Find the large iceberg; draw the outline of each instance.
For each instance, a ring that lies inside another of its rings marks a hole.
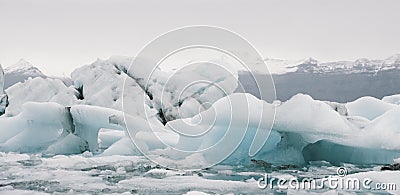
[[[9,152],[34,153],[42,153],[48,155],[83,153],[89,151],[96,155],[146,155],[166,166],[180,167],[188,164],[192,167],[202,167],[218,162],[225,164],[249,164],[253,158],[275,164],[303,164],[313,161],[324,160],[333,163],[349,162],[362,164],[391,163],[400,157],[400,127],[397,120],[400,116],[400,109],[397,96],[386,97],[382,100],[369,97],[364,97],[348,103],[340,103],[315,100],[309,95],[299,94],[284,102],[266,102],[248,93],[234,93],[237,86],[237,73],[214,68],[207,63],[194,65],[176,72],[166,72],[157,68],[146,83],[148,70],[129,66],[133,58],[121,57],[113,57],[107,60],[100,60],[75,70],[72,74],[73,86],[66,86],[61,80],[37,77],[14,85],[6,90],[9,103],[5,109],[6,114],[0,117],[0,150]],[[187,88],[186,83],[194,83]],[[203,80],[202,84],[193,82]]]

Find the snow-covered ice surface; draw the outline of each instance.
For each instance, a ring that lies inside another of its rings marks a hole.
[[[204,64],[198,64],[181,70],[171,77],[171,73],[156,68],[152,77],[145,83],[147,70],[128,66],[133,59],[126,57],[113,57],[107,60],[100,60],[75,70],[71,75],[74,85],[68,86],[59,79],[36,77],[14,85],[6,89],[4,94],[8,99],[5,114],[0,117],[0,193],[87,193],[192,194],[201,193],[284,194],[311,193],[307,190],[294,191],[290,190],[259,189],[256,181],[266,173],[275,178],[310,178],[319,179],[335,174],[338,166],[347,167],[351,177],[370,177],[375,182],[388,182],[400,184],[400,173],[396,171],[380,171],[381,166],[398,162],[400,158],[400,119],[399,95],[388,96],[381,100],[371,97],[363,97],[349,103],[341,103],[316,100],[306,94],[298,94],[286,101],[265,102],[248,93],[235,93],[238,76],[234,69],[230,72]],[[315,59],[308,59],[292,71],[315,71],[326,70]],[[222,143],[221,147],[202,153],[178,153],[173,149],[201,151]],[[217,166],[205,167],[232,149],[233,153]],[[249,157],[249,150],[253,144],[261,144],[267,141],[255,156]],[[363,71],[369,62],[360,60],[353,65],[342,66],[345,68],[356,66]],[[199,170],[179,171],[161,167],[159,163],[168,167],[191,168],[204,168]],[[312,193],[332,194],[344,192],[337,189],[323,189]],[[195,140],[177,133],[175,129],[180,129],[181,133],[203,135]],[[346,191],[345,193],[356,193],[377,192],[370,190]],[[185,83],[192,83],[197,80],[206,81],[186,88]],[[262,135],[272,129],[267,140],[262,140]],[[399,191],[378,191],[384,193],[400,194]],[[395,69],[397,60],[388,60],[387,64],[392,63]],[[143,153],[150,157],[155,163],[144,157]],[[218,88],[208,83],[219,83]]]
[[[273,178],[308,178],[319,179],[336,174],[337,167],[325,162],[316,162],[303,167],[283,169],[259,167],[255,165],[241,166],[216,166],[206,170],[194,171],[176,171],[163,168],[140,156],[94,156],[86,154],[65,156],[43,157],[37,154],[0,153],[0,194],[5,194],[10,192],[36,194],[46,193],[89,194],[105,193],[150,194],[193,194],[200,193],[213,194],[217,193],[222,194],[308,194],[313,192],[317,194],[335,194],[339,193],[352,194],[357,194],[361,192],[329,189],[323,189],[318,191],[302,190],[278,190],[275,183],[273,188],[262,189],[258,188],[257,180],[267,173]],[[399,171],[389,172],[376,171],[377,167],[371,166],[367,167],[347,164],[350,175],[346,176],[362,179],[368,177],[374,182],[387,182],[400,184]],[[398,194],[400,191],[381,191],[365,190],[361,193],[378,193],[383,194],[388,193]]]

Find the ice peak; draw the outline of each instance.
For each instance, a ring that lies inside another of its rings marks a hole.
[[[29,62],[23,58],[21,58],[17,63],[12,66],[27,67],[33,67],[33,65]]]
[[[312,65],[316,65],[320,62],[314,58],[310,57],[308,58],[307,58],[299,62],[301,63],[298,64],[305,64]]]
[[[35,67],[32,64],[26,60],[22,58],[18,61],[18,62],[6,68],[6,71],[9,72],[17,71],[21,70],[25,70],[30,69]]]
[[[15,74],[20,73],[26,74],[39,76],[43,76],[44,75],[41,71],[26,60],[22,58],[18,61],[18,62],[4,69],[4,72],[9,74],[11,73]]]

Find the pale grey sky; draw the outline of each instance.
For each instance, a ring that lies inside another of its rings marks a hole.
[[[323,61],[338,60],[354,60],[361,57],[374,58],[384,58],[400,52],[400,1],[394,0],[317,0],[270,1],[186,0],[158,1],[104,0],[40,0],[36,1],[26,0],[0,0],[0,63],[6,67],[23,58],[31,62],[48,74],[57,75],[68,74],[75,68],[92,62],[98,58],[105,59],[112,55],[120,55],[135,56],[144,45],[159,35],[173,29],[190,25],[208,25],[219,26],[233,31],[245,37],[257,48],[264,57],[288,59],[299,59],[311,56]]]

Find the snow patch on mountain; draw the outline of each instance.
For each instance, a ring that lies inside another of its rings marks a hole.
[[[68,86],[72,85],[72,81],[71,79],[66,77],[52,76],[45,75],[43,72],[29,62],[24,59],[20,59],[18,62],[4,69],[4,89],[6,89],[17,83],[22,83],[31,78],[41,77],[42,78],[49,78],[61,80],[64,84]]]
[[[4,69],[5,77],[5,82],[4,87],[7,88],[19,82],[23,82],[29,78],[33,78],[38,77],[46,78],[47,76],[41,72],[38,68],[34,67],[31,63],[21,58],[18,62]]]
[[[10,66],[5,68],[5,73],[8,74],[17,73],[21,73],[26,75],[35,76],[45,76],[39,69],[35,67],[29,62],[24,59],[20,59],[18,62]]]

